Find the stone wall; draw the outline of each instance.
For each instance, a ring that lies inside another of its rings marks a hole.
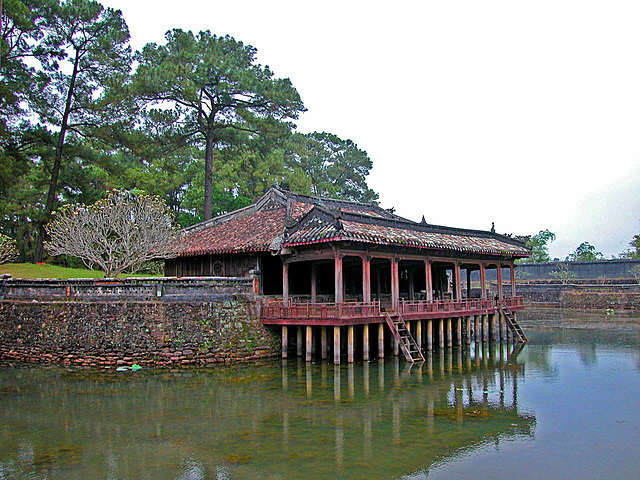
[[[607,284],[603,285],[597,284],[573,284],[565,285],[558,283],[533,283],[531,284],[517,284],[517,294],[524,297],[525,303],[530,304],[552,305],[570,308],[617,308],[640,309],[640,284]]]
[[[632,269],[640,264],[640,260],[628,259],[617,259],[613,260],[606,260],[586,262],[561,262],[568,265],[568,270],[575,274],[575,279],[634,279],[634,274]],[[524,280],[549,280],[555,278],[550,274],[559,269],[559,262],[547,262],[549,263],[527,264],[517,264],[516,269],[518,273],[518,277]],[[496,277],[495,270],[487,270],[487,278],[493,281]]]
[[[278,333],[262,325],[258,317],[259,302],[253,295],[220,295],[207,301],[122,301],[34,300],[30,301],[7,299],[0,301],[0,357],[24,361],[96,366],[147,365],[203,365],[257,359],[279,355],[280,349]]]

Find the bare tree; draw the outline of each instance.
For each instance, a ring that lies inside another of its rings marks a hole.
[[[16,247],[16,241],[10,237],[0,234],[0,264],[12,261],[16,259],[18,255],[18,251]]]
[[[180,232],[175,224],[173,216],[163,201],[158,197],[145,194],[122,191],[112,191],[106,198],[88,206],[81,204],[66,205],[56,212],[55,218],[46,226],[50,239],[45,246],[50,255],[69,255],[81,258],[88,268],[98,268],[103,270],[107,278],[115,277],[127,268],[134,268],[154,259],[175,258],[179,252],[182,244]]]
[[[562,262],[558,264],[557,270],[550,272],[551,277],[552,276],[561,282],[561,284],[566,285],[570,283],[572,279],[576,278],[576,274],[570,269],[570,264]]]

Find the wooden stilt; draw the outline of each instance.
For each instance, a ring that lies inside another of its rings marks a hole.
[[[433,347],[433,321],[431,320],[427,320],[427,349],[428,351],[432,351]]]
[[[309,363],[312,359],[312,353],[313,335],[312,331],[313,327],[309,325],[306,328],[306,339],[305,360]]]
[[[338,326],[334,326],[334,333],[333,335],[334,347],[333,351],[334,355],[334,364],[339,366],[340,362],[340,327]]]
[[[282,358],[287,358],[288,354],[288,328],[285,324],[282,327]]]
[[[488,314],[483,314],[482,317],[483,325],[482,329],[483,331],[482,340],[485,344],[488,340]]]
[[[326,354],[328,354],[327,349],[328,351],[327,338],[327,328],[329,327],[320,327],[321,331],[321,358],[322,360],[326,360],[328,355]]]
[[[363,359],[364,361],[368,361],[370,360],[369,353],[369,325],[364,323],[363,328],[363,335],[362,339],[363,351]]]
[[[447,333],[446,331],[447,339],[447,348],[451,348],[452,346],[452,321],[451,317],[446,319],[446,323]]]
[[[481,341],[480,319],[480,315],[475,315],[474,317],[473,315],[474,323],[474,341],[477,343]]]
[[[439,331],[439,347],[440,349],[444,349],[445,344],[444,333],[444,323],[445,323],[444,319],[440,319],[436,321],[438,321]]]
[[[419,350],[422,351],[422,320],[418,320],[416,326],[416,340]]]
[[[302,357],[303,353],[303,327],[298,325],[297,330],[297,355],[298,357]]]
[[[385,324],[382,323],[378,324],[378,358],[384,358],[384,325]]]
[[[466,318],[465,316],[466,333],[466,337],[465,342],[468,346],[471,342],[471,316],[467,316]]]
[[[456,320],[457,327],[456,336],[456,345],[461,347],[462,343],[462,319],[463,318],[459,317]]]
[[[348,327],[348,332],[347,343],[348,363],[353,363],[354,361],[354,326],[352,325]]]

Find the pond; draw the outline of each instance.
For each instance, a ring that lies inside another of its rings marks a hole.
[[[636,478],[640,469],[640,331],[636,320],[597,313],[599,328],[578,328],[582,314],[545,310],[529,312],[522,318],[531,341],[521,351],[517,345],[474,345],[447,353],[435,352],[421,368],[395,358],[340,366],[291,360],[220,368],[175,370],[145,369],[135,372],[6,364],[0,367],[0,479],[360,479],[552,478],[611,479]]]

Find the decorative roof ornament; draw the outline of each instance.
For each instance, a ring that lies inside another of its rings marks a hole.
[[[492,222],[491,231],[490,229],[491,233],[496,233],[495,226],[494,222]]]
[[[424,215],[423,215],[420,223],[424,225],[426,225],[426,220]]]

